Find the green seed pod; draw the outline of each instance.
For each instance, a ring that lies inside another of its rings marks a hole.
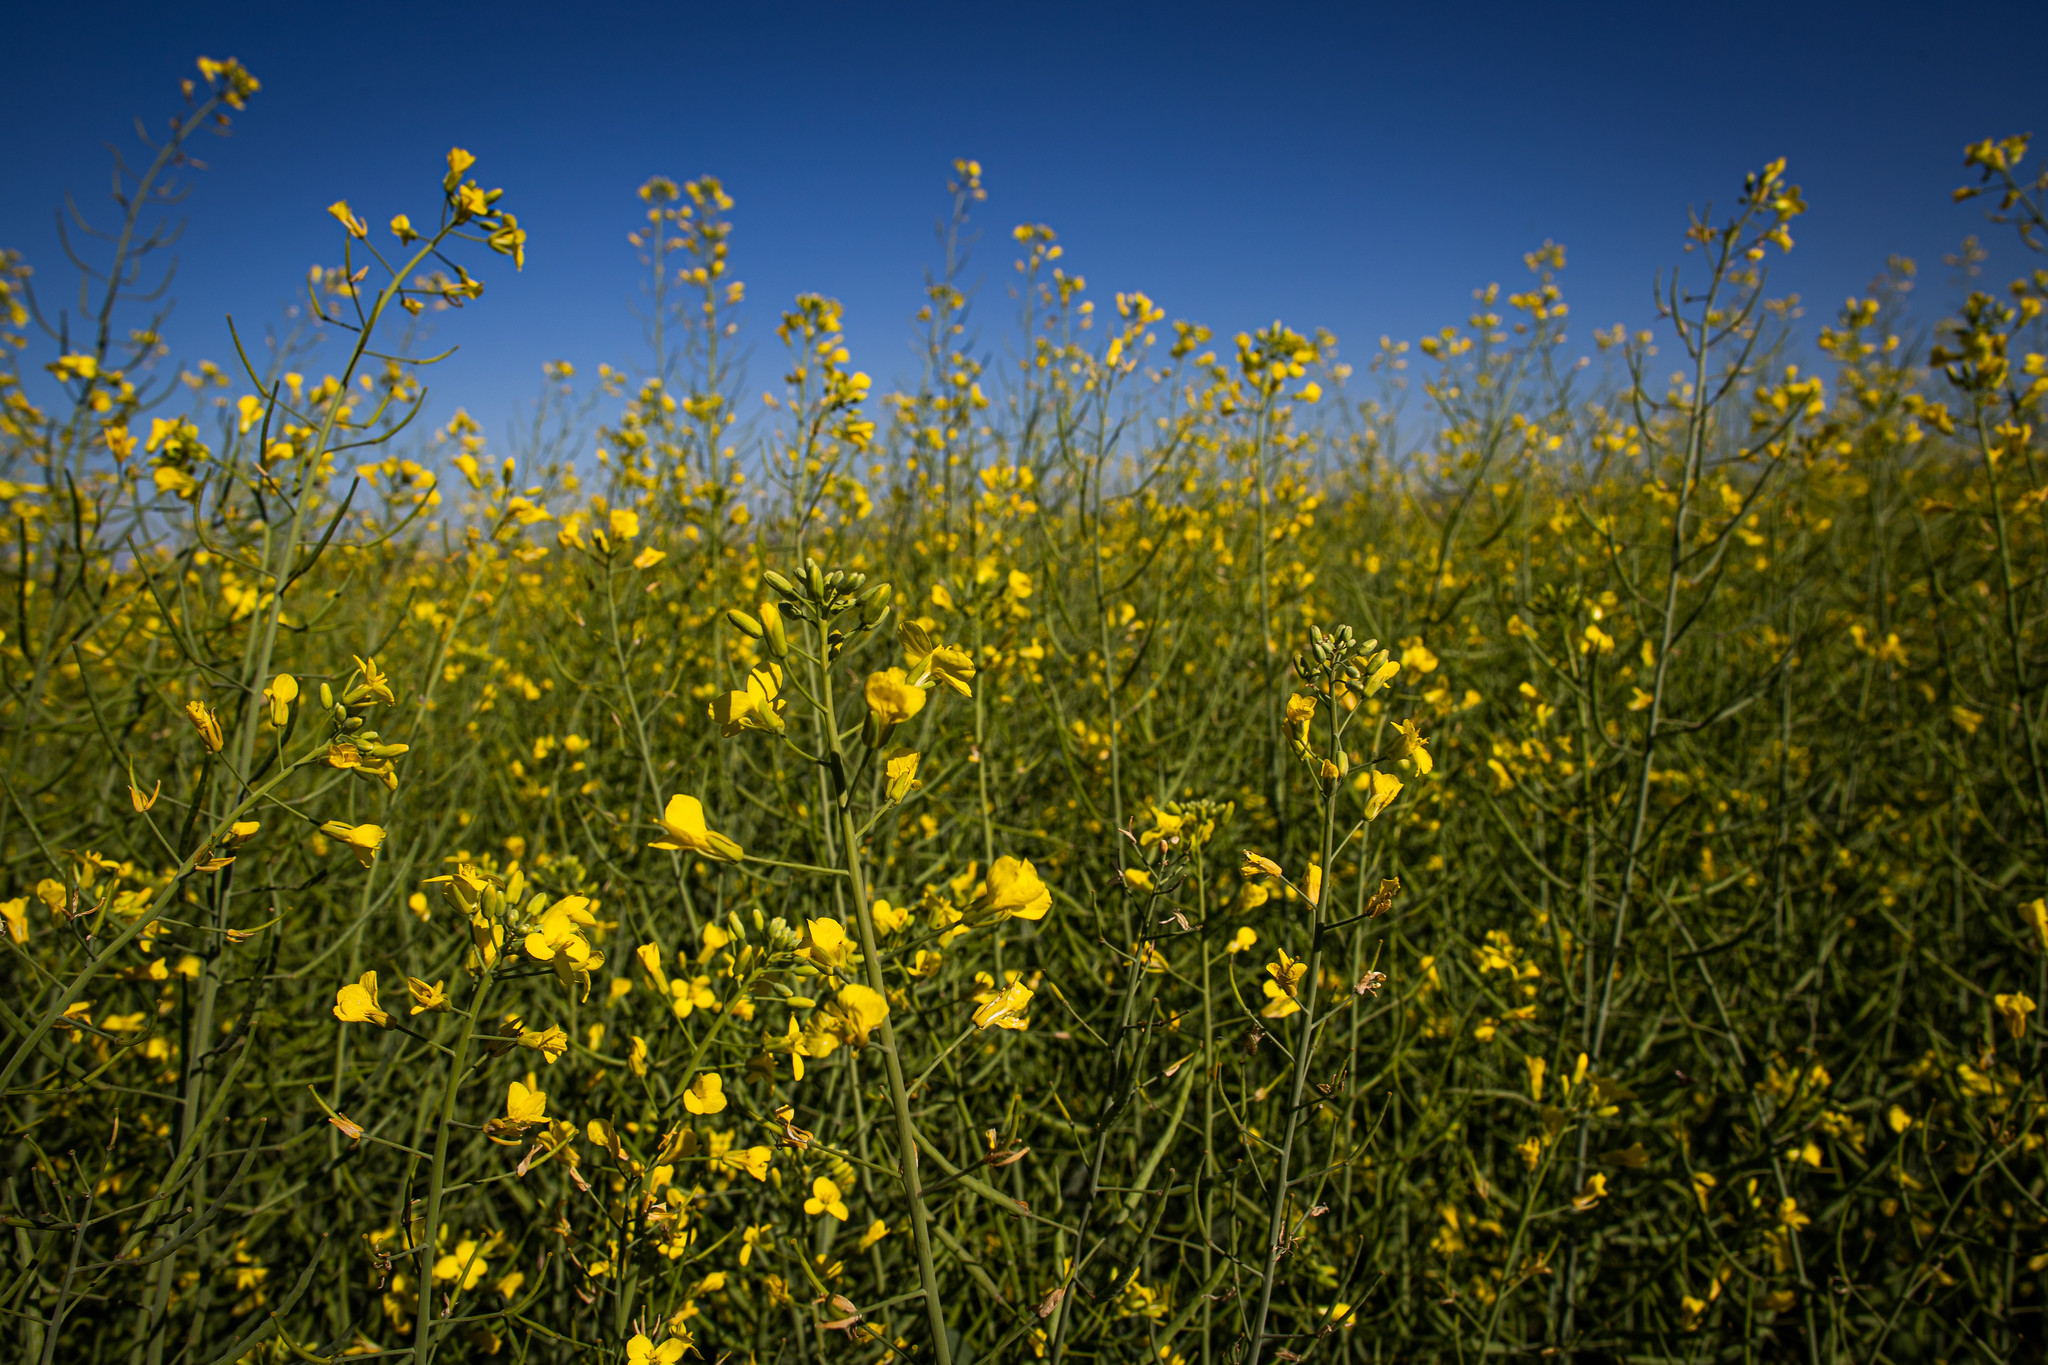
[[[785,597],[795,597],[799,595],[795,585],[787,578],[774,570],[766,570],[763,574],[763,580]]]
[[[735,629],[752,639],[761,640],[765,634],[763,623],[751,615],[737,608],[726,610],[725,618]]]

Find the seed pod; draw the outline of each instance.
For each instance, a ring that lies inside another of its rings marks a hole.
[[[758,640],[763,638],[765,632],[762,622],[751,615],[737,608],[726,610],[725,618],[735,629],[750,638]]]

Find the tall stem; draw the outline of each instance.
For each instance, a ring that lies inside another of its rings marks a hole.
[[[1295,1045],[1294,1072],[1272,1198],[1259,1303],[1247,1360],[1250,1365],[1259,1365],[1278,1264],[1285,1250],[1287,1201],[1292,1148],[1297,1135],[1304,1105],[1313,1048],[1325,907],[1334,891],[1333,855],[1336,806],[1341,788],[1337,779],[1318,778],[1323,810],[1319,865],[1324,879],[1311,906],[1311,935],[1301,993],[1300,1027]],[[1332,754],[1341,746],[1341,729],[1334,697],[1328,715]]]
[[[931,1247],[930,1220],[921,1189],[914,1123],[892,1020],[886,1012],[879,1024],[887,1085],[896,1125],[899,1176],[910,1212],[919,1277],[937,1365],[951,1365],[951,1350]],[[840,849],[850,880],[868,985],[886,1001],[887,989],[870,908],[870,900],[851,807],[852,792],[846,769],[844,747],[836,729],[830,666],[820,669],[826,735],[830,738],[831,772],[834,779]],[[826,649],[823,626],[816,633],[821,655]]]

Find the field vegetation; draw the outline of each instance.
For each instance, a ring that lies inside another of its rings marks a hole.
[[[1084,279],[1043,224],[977,237],[982,169],[957,162],[917,326],[923,372],[888,394],[855,369],[831,298],[793,299],[771,335],[741,333],[740,212],[717,179],[646,181],[633,223],[652,325],[607,368],[556,364],[517,430],[496,437],[425,384],[524,263],[519,191],[455,148],[405,205],[347,205],[303,226],[313,271],[297,330],[180,337],[222,360],[174,363],[155,287],[197,139],[261,109],[256,77],[204,59],[168,135],[121,168],[110,219],[75,223],[76,280],[0,259],[0,732],[0,1310],[23,1361],[198,1365],[240,1361],[830,1362],[1997,1361],[2039,1358],[2048,1245],[2048,1106],[2036,1001],[2048,999],[2047,452],[2039,431],[2048,271],[1934,302],[1904,259],[1811,329],[1768,277],[1806,206],[1782,162],[1738,175],[1673,244],[1652,327],[1582,332],[1552,243],[1435,335],[1362,348],[1280,324],[1232,339]],[[2045,190],[2017,137],[1967,148],[1965,198],[2040,251]]]

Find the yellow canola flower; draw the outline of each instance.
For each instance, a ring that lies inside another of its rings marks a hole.
[[[2038,898],[2021,907],[2022,917],[2036,932],[2040,939],[2044,951],[2048,951],[2048,898]]]
[[[645,547],[631,562],[632,567],[637,570],[644,570],[654,567],[664,560],[667,556],[666,552],[652,547]]]
[[[364,973],[358,982],[347,984],[338,989],[333,1012],[337,1020],[346,1023],[370,1023],[385,1029],[393,1027],[396,1022],[391,1015],[380,1008],[377,971],[372,970]]]
[[[971,681],[977,670],[969,654],[958,646],[938,644],[932,641],[927,631],[915,621],[905,619],[899,627],[898,635],[909,667],[909,676],[919,687],[929,682],[943,685],[963,697],[972,697]],[[934,601],[942,590],[935,587]],[[942,606],[951,607],[950,598]]]
[[[1127,868],[1120,874],[1123,885],[1128,889],[1139,892],[1149,892],[1153,890],[1153,880],[1149,871],[1142,868]]]
[[[1244,863],[1240,870],[1242,876],[1249,877],[1261,875],[1277,877],[1284,876],[1283,870],[1277,862],[1249,850],[1243,850]]]
[[[280,673],[263,693],[266,700],[271,720],[275,727],[282,729],[289,723],[289,705],[298,698],[301,689],[293,675]]]
[[[433,1267],[432,1276],[435,1281],[451,1281],[461,1277],[460,1290],[465,1292],[474,1289],[488,1274],[488,1262],[479,1252],[479,1244],[474,1238],[465,1238],[458,1242],[455,1249],[438,1257]]]
[[[1307,744],[1309,736],[1309,730],[1318,704],[1315,698],[1296,694],[1290,697],[1285,707],[1284,726],[1297,744]]]
[[[875,1219],[859,1239],[857,1250],[865,1251],[885,1238],[890,1231],[884,1220]]]
[[[797,951],[819,968],[829,971],[840,971],[847,965],[851,950],[850,941],[845,926],[836,919],[823,918],[808,920],[805,942]]]
[[[663,965],[663,957],[660,947],[653,943],[643,943],[636,950],[636,956],[657,992],[665,996],[670,993],[670,982]]]
[[[784,733],[783,713],[788,703],[782,696],[783,674],[780,666],[772,662],[750,670],[744,690],[730,691],[713,701],[708,708],[711,718],[720,723],[722,736],[731,737],[747,730],[759,730],[777,734]]]
[[[1393,760],[1412,759],[1416,773],[1427,776],[1433,769],[1433,760],[1426,747],[1427,739],[1420,733],[1418,723],[1412,719],[1395,724],[1396,737],[1390,756]]]
[[[828,1177],[820,1176],[813,1179],[811,1196],[806,1199],[804,1207],[806,1214],[815,1216],[828,1214],[836,1220],[844,1222],[850,1215],[839,1185]]]
[[[16,943],[27,942],[29,935],[26,897],[19,897],[0,903],[0,918],[4,918],[6,933]]]
[[[381,671],[373,658],[368,659],[357,656],[352,656],[362,676],[360,690],[367,699],[389,706],[396,703],[395,695],[389,684],[387,675]]]
[[[1596,1172],[1588,1176],[1579,1194],[1573,1197],[1572,1205],[1576,1212],[1589,1212],[1607,1195],[1606,1178],[1604,1174]]]
[[[677,795],[671,797],[659,822],[668,835],[667,839],[653,842],[648,847],[680,851],[693,851],[718,861],[737,862],[743,859],[741,847],[728,836],[708,830],[701,802],[695,796]]]
[[[184,709],[193,726],[199,733],[205,748],[212,753],[220,753],[224,746],[224,740],[218,719],[212,708],[197,700],[187,702]]]
[[[512,1125],[528,1125],[541,1122],[545,1119],[547,1097],[545,1093],[522,1082],[514,1081],[509,1083],[505,1121]]]
[[[833,1001],[824,1012],[827,1016],[825,1025],[829,1035],[857,1048],[866,1046],[869,1033],[888,1017],[889,1011],[886,999],[871,987],[858,983],[848,983],[837,992]]]
[[[1226,946],[1225,952],[1234,955],[1250,949],[1256,944],[1258,935],[1250,926],[1240,926]]]
[[[538,928],[525,937],[523,945],[526,955],[537,961],[553,963],[558,977],[566,984],[572,978],[602,965],[603,955],[594,953],[582,930],[596,925],[587,896],[568,896],[554,903],[543,914]]]
[[[886,900],[878,899],[872,903],[870,912],[877,932],[886,935],[899,931],[908,924],[912,913],[910,907],[894,907]]]
[[[887,758],[885,765],[886,798],[892,803],[902,801],[911,790],[921,785],[916,778],[921,756],[915,751],[899,750]]]
[[[1014,1030],[1022,1030],[1028,1027],[1028,1020],[1023,1016],[1036,992],[1020,980],[1009,984],[976,1010],[973,1016],[974,1027],[985,1029],[991,1026]]]
[[[612,539],[621,541],[636,538],[640,533],[640,523],[637,513],[628,509],[614,509],[609,512],[608,522],[609,532]]]
[[[327,212],[341,224],[350,236],[366,240],[368,231],[367,223],[353,214],[346,200],[337,200],[327,208]]]
[[[631,1338],[627,1345],[627,1365],[676,1365],[685,1352],[688,1342],[687,1337],[671,1336],[657,1346],[650,1338],[642,1333]]]
[[[997,858],[990,868],[976,901],[977,916],[983,920],[1042,919],[1051,906],[1050,892],[1029,860],[1006,855]]]
[[[523,1030],[518,1039],[518,1046],[530,1050],[541,1052],[546,1063],[551,1065],[566,1051],[568,1044],[566,1033],[559,1026],[540,1031]]]
[[[2036,1008],[2036,1002],[2022,991],[2009,994],[1998,994],[1993,997],[1993,1005],[2002,1016],[2009,1032],[2016,1039],[2024,1037],[2027,1026],[2027,1018]]]
[[[868,711],[865,738],[870,747],[880,747],[895,726],[917,715],[927,701],[924,689],[913,684],[901,668],[891,668],[870,674],[865,684],[864,695]]]
[[[327,821],[320,826],[320,833],[348,847],[364,869],[370,867],[387,833],[375,824],[351,825],[341,821]]]
[[[449,1012],[453,1009],[445,988],[445,980],[430,984],[418,978],[407,977],[407,986],[412,1002],[410,1013],[415,1015],[424,1012]]]
[[[700,1074],[685,1091],[683,1096],[685,1108],[693,1114],[709,1115],[721,1112],[726,1108],[728,1102],[723,1092],[722,1078],[716,1071]]]
[[[1365,817],[1368,821],[1374,821],[1399,794],[1403,786],[1401,781],[1390,774],[1374,771],[1366,771],[1354,783],[1355,787],[1367,793]]]
[[[758,1181],[766,1181],[773,1152],[768,1147],[758,1145],[743,1149],[733,1149],[721,1154],[714,1149],[713,1166],[745,1173]]]
[[[1296,997],[1300,982],[1307,971],[1306,961],[1293,959],[1284,949],[1279,949],[1277,961],[1268,964],[1266,969],[1270,978],[1262,987],[1270,1003],[1261,1011],[1261,1017],[1279,1019],[1300,1011],[1302,1007]]]

